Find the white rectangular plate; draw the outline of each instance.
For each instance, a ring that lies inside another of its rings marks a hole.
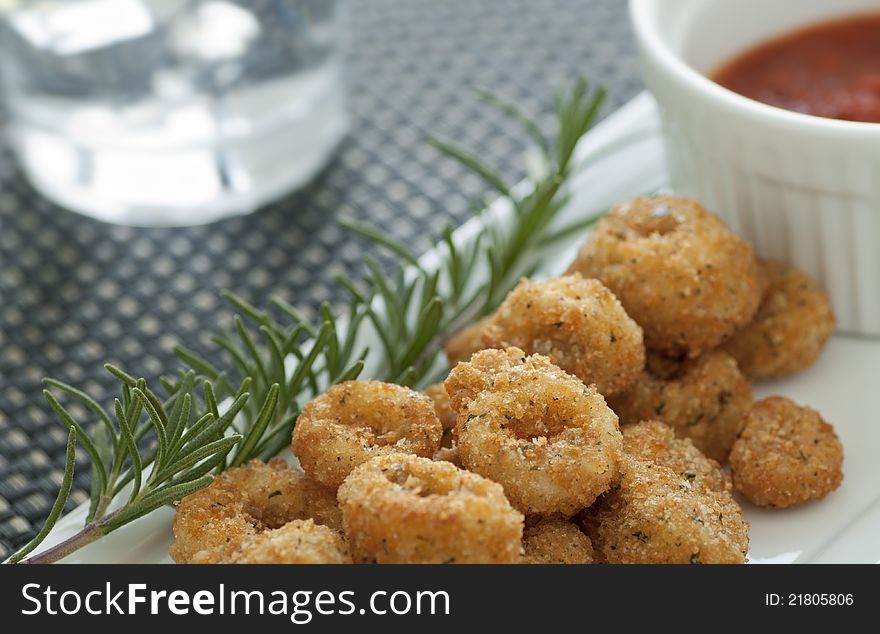
[[[756,398],[779,393],[818,410],[836,429],[845,447],[844,482],[840,488],[823,501],[788,510],[763,510],[744,503],[744,511],[751,525],[751,563],[880,563],[880,462],[875,455],[880,448],[880,393],[876,377],[880,377],[880,341],[835,336],[815,366],[792,378],[756,385]],[[565,211],[566,218],[574,219],[615,202],[664,186],[667,178],[656,106],[650,96],[643,94],[595,128],[578,148],[578,157],[594,156],[599,148],[618,147],[616,151],[607,152],[574,180],[572,201]],[[171,525],[173,511],[165,507],[76,552],[63,561],[70,563],[171,563],[167,550],[172,540]],[[44,550],[78,531],[87,512],[84,505],[63,518],[39,550]],[[571,259],[578,239],[571,242],[542,274],[560,273]],[[476,218],[459,229],[460,235],[470,235],[480,229]],[[500,208],[497,215],[503,220],[505,212]]]

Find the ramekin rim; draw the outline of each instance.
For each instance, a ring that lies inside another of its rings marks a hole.
[[[786,126],[808,126],[812,131],[831,132],[846,134],[880,134],[880,123],[851,121],[818,116],[793,111],[763,103],[735,92],[719,84],[691,67],[675,52],[671,49],[659,34],[648,16],[647,9],[654,0],[629,0],[630,20],[637,38],[651,53],[654,59],[662,64],[670,74],[676,75],[692,89],[704,94],[724,106]]]

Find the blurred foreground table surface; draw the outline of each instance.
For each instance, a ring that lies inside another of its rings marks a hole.
[[[606,115],[641,90],[624,0],[357,0],[351,3],[351,34],[348,84],[353,130],[332,162],[309,187],[249,216],[183,229],[139,229],[106,225],[60,209],[40,198],[21,178],[7,149],[0,142],[0,558],[35,534],[50,509],[62,477],[66,432],[53,418],[41,395],[41,379],[48,375],[78,386],[108,404],[115,386],[101,367],[107,360],[149,380],[178,367],[171,348],[177,341],[206,352],[207,336],[232,316],[217,292],[226,287],[259,305],[273,292],[309,312],[323,302],[342,299],[332,277],[339,270],[359,278],[367,245],[337,228],[336,217],[343,216],[374,222],[419,253],[447,222],[460,225],[483,190],[480,180],[424,143],[431,134],[461,143],[514,182],[521,177],[525,134],[476,99],[471,89],[481,86],[515,100],[550,132],[551,91],[580,75],[609,88]],[[69,508],[87,499],[88,467],[80,461]]]

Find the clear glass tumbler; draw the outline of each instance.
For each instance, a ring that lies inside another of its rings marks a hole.
[[[348,128],[341,77],[342,0],[0,0],[0,73],[9,139],[25,174],[40,192],[63,206],[107,221],[140,225],[196,224],[251,211],[304,183],[324,165]]]

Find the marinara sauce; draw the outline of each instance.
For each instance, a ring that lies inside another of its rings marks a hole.
[[[857,16],[819,24],[767,42],[737,57],[719,69],[711,78],[718,83],[742,95],[775,106],[798,112],[830,118],[864,122],[880,122],[880,13]]]

